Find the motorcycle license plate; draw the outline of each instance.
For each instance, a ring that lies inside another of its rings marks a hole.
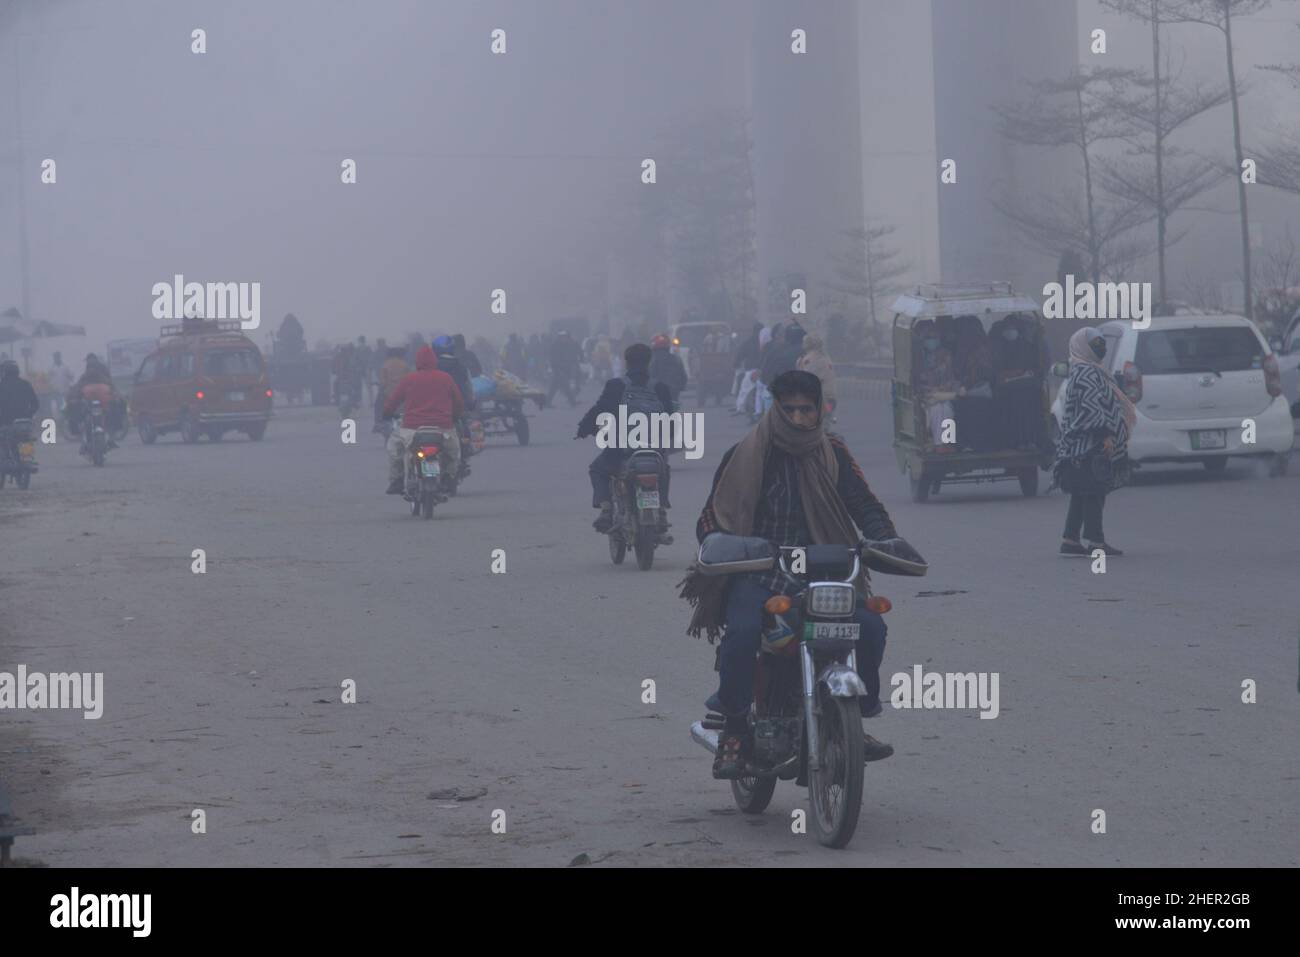
[[[822,622],[814,622],[812,639],[848,639],[856,641],[859,637],[860,625],[856,623]]]
[[[423,477],[436,477],[440,475],[440,466],[437,461],[429,460],[421,460],[421,473]]]
[[[231,401],[243,401],[246,397],[245,392],[241,391],[233,391],[228,393],[228,399]]]
[[[1192,431],[1190,434],[1192,450],[1222,449],[1226,448],[1226,434],[1224,430],[1203,430],[1201,431]]]
[[[660,508],[660,499],[658,490],[648,491],[638,489],[636,495],[638,509],[656,508]]]

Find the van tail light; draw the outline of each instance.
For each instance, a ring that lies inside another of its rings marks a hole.
[[[644,488],[657,488],[658,480],[658,476],[653,474],[643,474],[636,477],[637,483]]]
[[[273,390],[269,388],[265,390],[265,397],[269,398],[273,397]]]
[[[1129,361],[1124,364],[1122,373],[1123,383],[1123,390],[1132,402],[1137,403],[1141,401],[1143,392],[1141,371],[1133,362]]]
[[[203,400],[206,394],[201,390],[195,392],[195,398],[198,400]]]
[[[424,459],[428,459],[436,457],[440,453],[440,448],[436,446],[426,446],[419,448],[416,452],[417,458]]]
[[[1271,353],[1264,358],[1262,365],[1265,376],[1265,383],[1267,392],[1270,397],[1276,397],[1282,394],[1283,390],[1280,369],[1276,356]]]

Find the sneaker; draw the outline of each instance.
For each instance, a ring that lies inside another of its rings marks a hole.
[[[609,532],[613,525],[612,506],[610,502],[601,503],[601,512],[597,519],[593,522],[593,527],[598,533],[605,534]]]
[[[883,760],[893,755],[894,751],[892,745],[879,741],[872,736],[864,733],[864,759],[868,762]]]
[[[404,493],[404,485],[403,480],[391,480],[386,490],[386,494],[391,495],[399,495]]]
[[[1090,555],[1093,551],[1098,549],[1102,550],[1106,557],[1117,557],[1122,556],[1124,552],[1103,542],[1101,543],[1090,543],[1086,549],[1086,553]]]
[[[1084,548],[1082,544],[1074,542],[1063,541],[1059,550],[1061,555],[1070,556],[1086,557],[1090,554],[1089,550]]]
[[[723,731],[719,737],[718,749],[712,768],[712,776],[716,779],[734,780],[743,777],[746,769],[745,753],[747,749],[744,738],[737,733]]]

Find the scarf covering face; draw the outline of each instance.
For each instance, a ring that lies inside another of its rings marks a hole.
[[[860,540],[857,529],[837,490],[838,460],[822,427],[821,414],[814,428],[796,428],[776,401],[759,422],[736,446],[714,492],[713,505],[719,528],[733,535],[746,536],[752,532],[754,518],[762,494],[764,467],[774,449],[795,456],[798,463],[800,501],[812,543],[854,545]],[[678,595],[696,607],[687,633],[697,638],[703,630],[711,643],[720,635],[726,619],[726,598],[730,576],[704,577],[693,563]],[[820,410],[821,395],[809,396]]]
[[[1097,359],[1090,346],[1091,340],[1102,337],[1100,331],[1093,327],[1085,327],[1076,331],[1069,340],[1069,361],[1071,365],[1084,364],[1093,366],[1100,370],[1111,387],[1128,428],[1132,430],[1136,423],[1136,412],[1134,404],[1112,376],[1108,373]]]

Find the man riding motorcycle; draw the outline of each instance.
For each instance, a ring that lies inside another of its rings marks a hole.
[[[105,425],[110,433],[119,432],[124,428],[125,402],[115,390],[108,367],[93,353],[86,356],[86,370],[67,393],[65,412],[70,430],[75,435],[80,433],[82,421],[88,408],[86,403],[88,398],[98,399],[103,403],[105,412]],[[110,438],[110,447],[115,447],[115,443]]]
[[[437,357],[430,346],[421,346],[416,355],[416,371],[406,374],[385,401],[382,415],[386,418],[394,417],[399,406],[405,408],[400,427],[393,430],[388,443],[390,481],[386,494],[400,494],[404,492],[407,447],[419,428],[434,428],[441,432],[439,461],[444,474],[456,475],[459,464],[460,448],[454,420],[465,410],[463,395],[450,375],[439,370]]]
[[[775,402],[748,435],[724,454],[697,526],[698,540],[715,531],[763,538],[782,546],[818,544],[856,544],[862,535],[873,540],[896,539],[898,535],[882,503],[874,495],[840,435],[823,432],[822,389],[816,375],[792,370],[777,377],[770,385]],[[777,567],[767,571],[707,580],[694,594],[682,593],[696,605],[689,633],[707,631],[711,639],[726,624],[719,655],[720,688],[705,704],[726,718],[712,772],[717,779],[742,777],[750,747],[746,717],[751,705],[764,602],[775,594],[795,595],[801,586]],[[883,618],[860,604],[854,617],[861,627],[856,653],[857,667],[869,694],[859,700],[863,718],[881,713],[879,668],[885,647],[886,628]],[[867,761],[881,760],[893,754],[893,747],[864,734]]]
[[[653,381],[649,373],[651,349],[643,343],[636,343],[625,349],[624,358],[628,369],[626,377],[609,379],[597,401],[580,421],[575,439],[579,439],[594,435],[598,432],[597,418],[604,412],[618,417],[619,405],[627,404],[629,413],[675,412],[675,407],[669,389],[665,384]],[[608,533],[612,525],[612,497],[610,481],[634,450],[618,448],[605,448],[598,454],[589,467],[592,489],[593,507],[602,510],[592,526],[601,534]],[[662,493],[663,508],[670,508],[668,496],[670,471],[665,460]],[[660,544],[671,544],[671,536],[663,535]]]
[[[33,387],[29,382],[21,377],[19,365],[12,360],[6,359],[0,363],[0,428],[8,426],[18,419],[30,419],[35,416],[40,407],[40,403]]]
[[[654,337],[652,341],[653,351],[649,369],[651,378],[666,385],[674,403],[688,383],[688,374],[680,357],[671,352],[671,342],[667,336],[661,334]]]
[[[461,440],[461,456],[467,459],[473,455],[473,448],[470,439],[469,418],[468,413],[476,409],[477,405],[469,371],[457,352],[456,339],[452,336],[443,335],[434,338],[432,346],[438,361],[438,368],[452,377],[461,392],[465,406],[464,412],[457,416],[456,427]]]

